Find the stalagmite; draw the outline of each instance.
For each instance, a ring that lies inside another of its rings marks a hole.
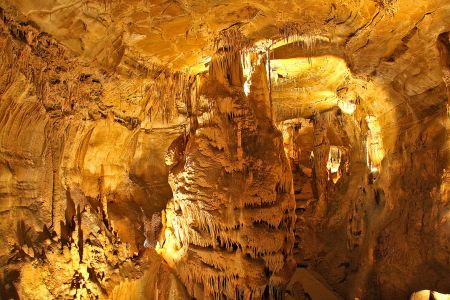
[[[221,298],[260,299],[266,289],[272,291],[274,299],[279,298],[286,283],[281,274],[292,268],[293,224],[295,220],[291,178],[288,164],[282,147],[281,136],[271,125],[264,63],[259,64],[252,75],[253,81],[248,97],[243,93],[242,86],[233,88],[233,80],[223,82],[226,72],[234,73],[227,64],[215,66],[201,89],[216,111],[210,125],[198,129],[183,150],[184,156],[178,164],[172,164],[170,177],[174,194],[173,207],[181,207],[178,213],[166,213],[173,216],[166,231],[166,236],[173,232],[177,240],[166,244],[160,253],[173,264],[190,294],[198,299]],[[243,169],[259,176],[249,182],[243,175]],[[184,251],[185,255],[173,260],[172,251]],[[204,134],[215,127],[221,128],[214,136]],[[224,94],[211,93],[216,89],[224,90]],[[257,129],[265,131],[264,135],[256,135]],[[217,60],[225,61],[226,56]],[[259,150],[263,144],[265,151]],[[267,266],[267,273],[262,269]],[[198,283],[201,289],[195,288]]]

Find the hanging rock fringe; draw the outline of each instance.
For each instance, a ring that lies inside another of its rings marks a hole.
[[[240,30],[236,28],[230,28],[221,31],[218,36],[214,40],[214,50],[223,50],[233,52],[241,51],[251,46],[250,40],[242,34]]]

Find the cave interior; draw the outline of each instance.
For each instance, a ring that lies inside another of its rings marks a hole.
[[[450,299],[450,2],[446,0],[272,0],[224,1],[202,0],[0,0],[0,299],[83,299],[218,300],[303,299],[322,300],[345,299]]]

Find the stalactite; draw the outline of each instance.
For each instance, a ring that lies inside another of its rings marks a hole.
[[[270,109],[271,122],[273,123],[274,121],[273,107],[272,90],[272,70],[270,62],[270,57],[269,53],[270,49],[267,49],[266,52],[266,62],[267,64],[266,69],[268,80],[269,97]]]

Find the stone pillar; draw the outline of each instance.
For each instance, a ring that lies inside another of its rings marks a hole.
[[[222,75],[218,81],[214,74],[236,74],[233,70],[215,70],[203,84],[199,92],[210,104],[211,122],[199,127],[186,143],[176,140],[169,150],[166,160],[171,168],[169,179],[174,195],[166,210],[167,219],[166,240],[164,247],[160,251],[165,258],[176,270],[191,296],[200,299],[220,299],[224,296],[230,299],[261,299],[264,295],[274,299],[281,298],[286,284],[295,265],[292,258],[292,250],[294,242],[295,204],[290,166],[283,149],[282,135],[270,122],[267,82],[264,65],[257,65],[254,70],[250,95],[246,97],[241,86],[234,85],[235,81],[225,81]],[[229,66],[224,56],[221,64],[215,63],[215,69],[221,65]]]

